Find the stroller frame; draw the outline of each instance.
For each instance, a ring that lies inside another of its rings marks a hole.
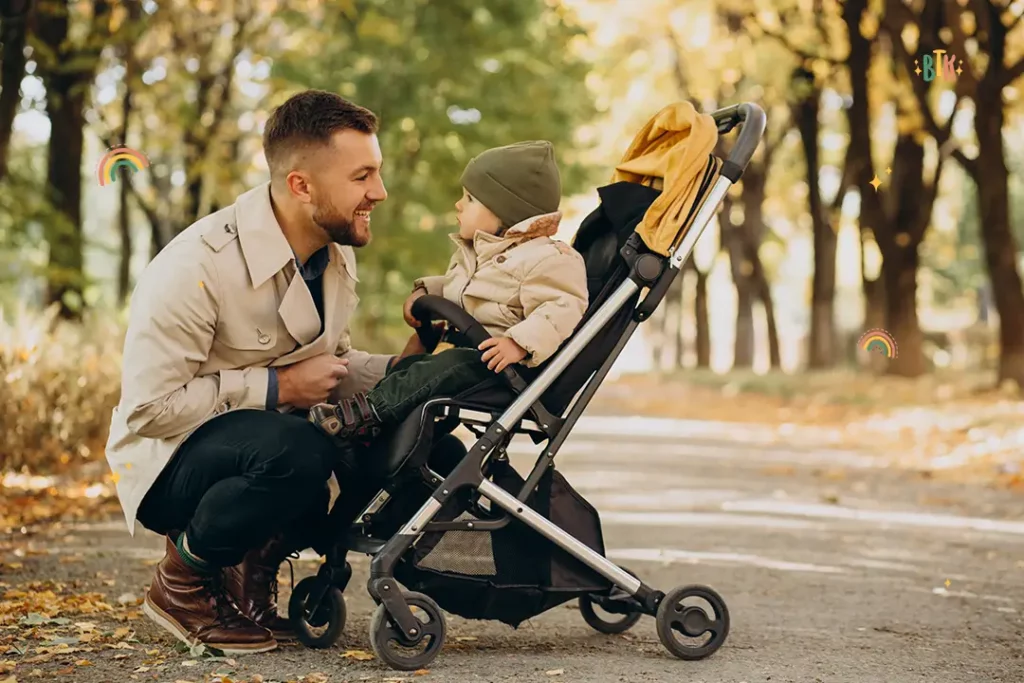
[[[754,103],[742,103],[711,113],[721,134],[741,125],[740,136],[710,189],[705,193],[688,230],[668,258],[634,251],[631,272],[528,385],[511,369],[504,374],[520,395],[493,421],[473,421],[459,415],[466,408],[449,399],[429,400],[424,419],[438,408],[449,409],[449,417],[465,424],[488,424],[481,435],[447,477],[422,466],[427,482],[438,484],[430,497],[401,529],[382,545],[353,543],[347,548],[372,554],[367,589],[379,608],[371,624],[371,640],[378,655],[394,668],[421,668],[435,657],[444,639],[443,615],[427,596],[403,592],[395,578],[395,568],[423,533],[457,529],[483,531],[500,529],[515,518],[611,582],[618,600],[625,600],[631,610],[622,610],[602,604],[607,611],[624,613],[641,612],[657,617],[659,637],[672,653],[684,659],[701,659],[718,649],[728,632],[728,614],[723,601],[715,592],[701,586],[678,588],[666,596],[591,548],[527,505],[525,501],[548,469],[554,466],[554,458],[635,330],[657,308],[732,184],[738,181],[761,140],[766,124],[765,112]],[[564,418],[553,415],[539,402],[544,393],[619,311],[645,287],[649,291],[639,303],[614,349],[584,385]],[[505,458],[505,448],[516,433],[538,435],[547,442],[517,497],[487,478],[484,469],[489,458]],[[500,519],[441,522],[431,521],[451,497],[469,487],[505,513]],[[389,630],[391,639],[411,648],[430,635],[431,645],[423,655],[405,659],[380,651],[373,630]],[[422,297],[413,313],[425,321],[446,317],[465,331],[456,316],[446,314],[436,297]],[[681,608],[682,597],[704,597],[718,614],[715,619],[699,618],[690,608]],[[698,648],[682,645],[672,635],[672,630],[694,637],[708,630],[714,633],[712,641]],[[388,499],[390,491],[378,493],[357,519],[369,520]],[[329,558],[322,571],[333,565],[331,584],[345,586],[351,571],[346,562],[343,577],[337,576],[338,563]],[[427,611],[431,621],[426,625],[413,615],[410,605]],[[307,591],[299,591],[319,605],[329,587],[321,586],[319,600]],[[640,239],[634,232],[622,255]],[[293,624],[296,620],[295,607],[290,604]]]

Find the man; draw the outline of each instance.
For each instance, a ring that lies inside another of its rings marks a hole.
[[[197,221],[168,244],[144,271],[135,290],[124,349],[121,399],[113,414],[107,453],[130,532],[136,519],[149,530],[167,535],[166,552],[143,604],[145,614],[187,644],[202,643],[231,654],[268,651],[291,635],[287,621],[277,615],[276,594],[278,566],[292,551],[310,545],[309,531],[325,518],[328,499],[327,479],[345,454],[301,414],[287,412],[370,389],[397,358],[352,349],[348,324],[357,302],[354,248],[370,242],[370,213],[387,195],[380,173],[382,161],[375,114],[328,92],[306,91],[291,98],[272,113],[262,140],[272,180],[240,196],[235,204]],[[422,350],[414,334],[400,358]]]

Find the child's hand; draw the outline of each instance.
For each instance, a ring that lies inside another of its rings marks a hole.
[[[420,322],[412,314],[412,305],[417,299],[426,294],[426,291],[422,289],[416,289],[407,299],[404,305],[403,314],[406,323],[411,327],[416,328],[420,327]]]
[[[482,342],[478,349],[483,351],[482,360],[487,363],[488,368],[499,373],[512,364],[517,363],[526,357],[527,351],[510,338],[497,338],[493,337]]]

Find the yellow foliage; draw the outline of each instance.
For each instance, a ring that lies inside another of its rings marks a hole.
[[[101,457],[111,412],[119,397],[122,332],[120,325],[112,317],[99,315],[79,324],[57,321],[55,308],[41,313],[23,309],[7,315],[0,309],[0,471],[28,468],[34,473],[53,473]]]

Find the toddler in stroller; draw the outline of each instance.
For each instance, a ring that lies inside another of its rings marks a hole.
[[[512,364],[500,372],[502,380],[467,389],[452,398],[426,398],[386,437],[376,438],[360,456],[372,484],[360,496],[349,490],[331,510],[331,527],[337,530],[318,573],[294,586],[288,613],[301,642],[313,647],[328,647],[340,636],[346,618],[342,592],[352,575],[345,555],[351,550],[372,555],[367,589],[378,606],[370,622],[370,645],[381,660],[396,670],[417,670],[434,660],[445,641],[444,611],[469,618],[498,620],[514,626],[575,597],[585,622],[600,632],[621,634],[646,614],[654,617],[662,645],[681,659],[702,659],[719,650],[729,632],[729,614],[723,599],[709,587],[692,585],[661,592],[607,559],[598,514],[554,468],[555,456],[640,322],[650,318],[733,182],[738,181],[763,136],[766,120],[762,108],[746,102],[704,116],[683,102],[660,111],[637,136],[610,185],[597,189],[602,204],[584,220],[572,245],[585,262],[589,305],[578,327],[553,356],[533,367]],[[410,306],[425,345],[434,345],[432,321],[444,320],[461,334],[456,342],[477,350],[490,336],[487,330],[458,304],[428,293]],[[545,445],[525,480],[509,465],[507,448],[517,433]],[[740,134],[725,162],[712,155],[718,136],[740,126]],[[460,424],[478,436],[468,448],[451,433]],[[685,603],[700,598],[709,608]]]
[[[415,328],[421,325],[411,313],[412,304],[422,295],[440,296],[463,307],[491,335],[477,349],[456,347],[462,340],[454,330],[448,330],[431,354],[403,358],[370,392],[343,399],[335,404],[320,403],[311,409],[308,418],[326,432],[343,441],[369,441],[397,425],[429,397],[452,395],[501,380],[496,373],[517,362],[533,368],[546,361],[575,329],[587,307],[586,271],[581,254],[552,238],[559,225],[560,181],[551,143],[532,140],[487,150],[469,163],[462,176],[463,196],[456,204],[459,232],[451,236],[457,247],[446,274],[417,279],[405,307],[406,321]]]

